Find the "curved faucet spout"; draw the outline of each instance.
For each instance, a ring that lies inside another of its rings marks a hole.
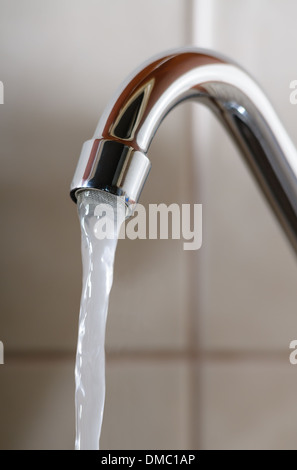
[[[261,90],[248,74],[229,60],[205,50],[184,48],[169,52],[145,64],[130,78],[125,82],[120,90],[107,107],[97,127],[93,138],[84,144],[71,187],[71,196],[75,202],[77,191],[91,188],[105,190],[126,198],[127,207],[137,202],[151,166],[150,162],[146,155],[152,140],[160,124],[171,109],[185,100],[191,99],[202,103],[211,108],[235,141],[270,203],[296,251],[297,251],[297,152],[269,102]]]

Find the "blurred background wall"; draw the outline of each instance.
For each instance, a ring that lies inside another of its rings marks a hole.
[[[0,106],[1,204],[2,277],[1,290],[0,338],[5,347],[5,365],[0,366],[0,449],[71,449],[74,445],[74,367],[81,282],[80,235],[75,206],[68,197],[68,190],[83,141],[90,138],[106,103],[120,83],[141,62],[160,51],[189,44],[216,49],[241,63],[262,85],[296,145],[295,125],[297,110],[289,101],[289,83],[297,78],[296,55],[296,3],[292,0],[191,0],[125,0],[21,0],[0,0],[0,78],[3,82],[5,103]],[[107,394],[101,444],[102,449],[296,448],[297,416],[297,370],[289,362],[289,342],[297,338],[296,291],[297,265],[293,253],[231,142],[210,113],[201,107],[185,104],[174,111],[163,123],[150,149],[153,167],[142,197],[141,203],[203,203],[203,248],[196,253],[182,251],[182,241],[120,240],[118,247],[107,329]],[[168,184],[163,184],[166,167]]]

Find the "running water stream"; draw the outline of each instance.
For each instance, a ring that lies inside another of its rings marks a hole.
[[[75,446],[76,450],[98,450],[103,416],[105,395],[105,332],[110,290],[113,282],[113,268],[118,236],[121,224],[125,218],[125,205],[121,198],[102,191],[94,190],[79,192],[78,199],[78,212],[81,225],[82,241],[82,256],[83,276],[76,361],[75,371],[76,389],[75,395],[76,413],[76,437]]]

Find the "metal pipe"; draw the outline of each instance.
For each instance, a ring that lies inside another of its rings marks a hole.
[[[295,148],[269,102],[260,88],[248,74],[229,60],[212,52],[193,48],[184,48],[168,52],[146,63],[131,77],[126,81],[107,107],[97,127],[93,138],[84,144],[71,187],[71,197],[76,202],[76,192],[92,188],[103,190],[124,197],[128,208],[132,207],[138,200],[151,166],[150,161],[146,155],[152,140],[161,122],[174,107],[185,100],[191,99],[202,103],[212,109],[236,143],[269,201],[297,253],[297,153]]]

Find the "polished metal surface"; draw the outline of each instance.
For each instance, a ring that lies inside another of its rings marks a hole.
[[[79,191],[86,189],[100,189],[124,197],[126,201],[127,206],[133,206],[138,200],[142,189],[151,167],[151,163],[144,153],[140,152],[125,144],[114,140],[96,139],[92,139],[84,143],[72,185],[74,189],[71,193],[72,198],[76,201],[76,196]]]
[[[77,191],[89,188],[96,188],[126,197],[127,205],[137,202],[150,168],[150,163],[146,156],[151,142],[160,124],[170,110],[183,101],[189,99],[198,101],[212,109],[237,144],[264,192],[294,247],[297,252],[297,152],[269,102],[259,87],[241,68],[227,60],[208,51],[185,48],[169,52],[145,64],[132,77],[128,79],[108,106],[99,122],[92,140],[85,143],[71,187],[71,196],[75,202]]]

